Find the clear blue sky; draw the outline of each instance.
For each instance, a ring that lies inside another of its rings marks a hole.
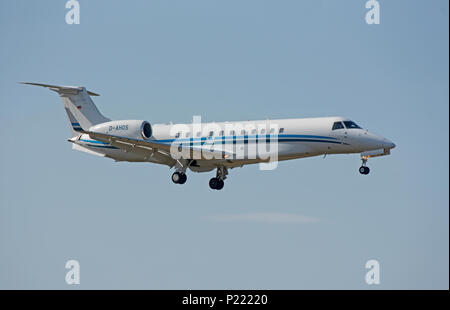
[[[65,24],[65,1],[7,1],[0,1],[0,258],[0,288],[74,289],[65,284],[65,261],[79,259],[81,271],[81,288],[170,289],[425,289],[449,287],[449,64],[448,1],[381,1],[381,25],[365,24],[365,1],[250,1],[91,1],[81,0],[81,25]],[[391,139],[398,145],[390,156],[369,160],[370,176],[359,175],[359,155],[342,155],[283,162],[275,171],[260,171],[256,165],[232,170],[223,191],[210,191],[208,181],[214,173],[190,174],[184,187],[172,184],[168,167],[149,164],[118,163],[71,150],[69,129],[60,98],[48,90],[17,84],[18,80],[67,85],[81,85],[102,95],[93,99],[104,114],[112,119],[145,119],[151,122],[189,122],[195,114],[207,121],[329,116],[338,115],[352,118],[361,126]],[[365,262],[373,258],[381,263],[381,285],[374,287],[365,285]]]

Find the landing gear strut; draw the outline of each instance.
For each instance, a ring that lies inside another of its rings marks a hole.
[[[172,175],[172,181],[176,184],[184,184],[186,182],[187,178],[186,174],[182,172],[174,172]]]
[[[362,157],[362,165],[359,169],[359,172],[364,175],[365,175],[369,174],[370,170],[369,167],[366,166],[368,159],[367,157]]]
[[[226,167],[218,167],[217,170],[216,177],[210,179],[209,184],[209,185],[211,189],[220,190],[224,187],[224,179],[226,179],[226,175],[228,174],[228,171]]]

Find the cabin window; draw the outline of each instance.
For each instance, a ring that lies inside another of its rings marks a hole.
[[[186,132],[185,137],[188,138],[190,137],[190,132]]]
[[[270,131],[270,134],[274,134],[275,130],[273,127]]]
[[[246,131],[244,130],[242,130],[241,133],[242,135],[246,135]]]
[[[219,134],[220,136],[224,136],[224,131],[222,129]]]
[[[175,138],[179,138],[180,136],[180,132],[178,132],[175,134]]]
[[[231,130],[230,132],[230,136],[235,136],[236,134],[234,130]]]
[[[212,131],[209,132],[209,137],[213,136],[214,134],[214,132]]]
[[[361,127],[357,125],[357,124],[352,121],[344,121],[344,124],[347,129],[360,129]]]
[[[251,134],[254,135],[256,134],[256,129],[252,129]]]
[[[265,134],[265,129],[261,129],[261,134]]]
[[[199,137],[201,136],[201,132],[197,132],[196,136]]]
[[[284,133],[284,128],[280,128],[279,131],[280,135],[282,133]]]
[[[345,126],[341,123],[343,122],[335,122],[333,125],[332,130],[343,129],[344,127]]]

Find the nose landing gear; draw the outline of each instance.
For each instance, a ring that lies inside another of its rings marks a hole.
[[[365,175],[369,174],[370,170],[369,167],[365,166],[361,166],[359,169],[359,172],[364,175]]]
[[[366,166],[368,159],[368,158],[364,156],[363,158],[362,156],[362,165],[359,169],[359,172],[364,175],[368,175],[370,172],[370,171],[369,167]]]

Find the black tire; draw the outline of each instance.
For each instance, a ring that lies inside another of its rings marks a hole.
[[[367,167],[361,166],[359,169],[360,174],[364,174],[362,175],[367,174],[365,173],[366,169],[365,168]]]
[[[211,178],[209,182],[209,185],[211,189],[217,189],[218,181],[218,179],[216,178]]]
[[[184,173],[182,173],[181,176],[181,178],[179,182],[177,183],[180,184],[184,184],[187,180],[187,175]]]
[[[367,175],[371,172],[370,171],[369,167],[365,167],[365,173],[363,174]]]
[[[217,190],[221,190],[224,186],[224,181],[219,179],[216,187]]]

